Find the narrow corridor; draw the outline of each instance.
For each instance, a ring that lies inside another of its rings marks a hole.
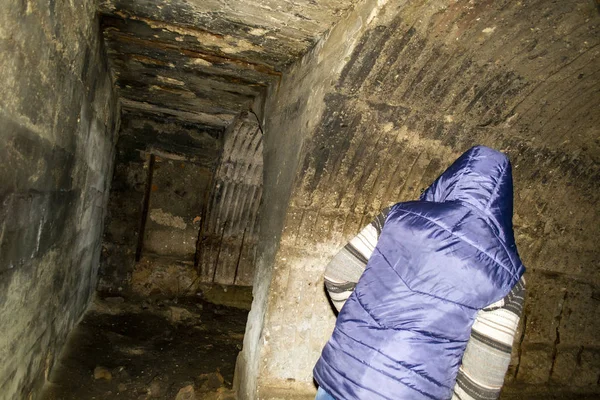
[[[415,200],[461,153],[478,144],[501,151],[510,159],[514,181],[513,235],[526,271],[527,293],[515,335],[505,337],[504,353],[511,355],[504,379],[498,378],[503,400],[600,399],[600,66],[600,0],[543,1],[472,0],[0,0],[0,381],[0,400],[40,400],[77,399],[166,399],[313,400],[317,389],[312,371],[337,321],[324,288],[324,268],[343,245],[390,204]]]

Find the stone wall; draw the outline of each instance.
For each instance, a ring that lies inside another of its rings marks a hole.
[[[4,399],[34,398],[54,364],[68,333],[84,312],[95,289],[101,238],[112,169],[114,144],[119,123],[119,111],[99,31],[95,1],[57,2],[7,0],[0,4],[0,156],[3,166],[0,176],[0,335],[0,396]]]
[[[314,50],[285,74],[281,84],[271,92],[265,107],[265,208],[269,210],[269,220],[263,221],[261,252],[254,302],[238,370],[238,383],[245,398],[309,398],[314,395],[311,370],[333,326],[334,318],[323,290],[322,272],[330,256],[387,204],[414,199],[462,152],[474,144],[484,144],[506,152],[513,162],[515,186],[515,231],[521,256],[527,268],[528,294],[522,326],[515,342],[513,358],[507,377],[507,396],[511,390],[538,392],[543,390],[597,392],[600,364],[598,277],[596,240],[599,236],[598,193],[600,148],[598,138],[600,96],[597,89],[600,16],[594,2],[578,1],[565,3],[469,2],[409,2],[389,1],[379,13],[368,3],[340,23]],[[294,146],[303,148],[300,157],[294,155]],[[369,6],[376,18],[369,24]]]
[[[147,295],[152,292],[157,294],[174,295],[188,286],[197,276],[195,261],[196,246],[201,222],[206,205],[214,171],[219,161],[222,148],[222,129],[181,118],[181,116],[147,111],[124,105],[114,174],[108,209],[107,225],[104,234],[99,290],[103,292],[127,292],[133,289],[138,294]],[[172,275],[167,279],[163,279],[164,275]]]
[[[321,288],[313,285],[313,279],[302,272],[305,268],[311,269],[313,249],[308,249],[307,256],[299,262],[305,264],[296,271],[300,274],[288,279],[290,269],[284,256],[277,256],[283,228],[288,214],[288,205],[296,177],[305,139],[312,134],[320,122],[320,118],[325,106],[323,99],[326,93],[334,89],[332,78],[339,73],[361,34],[367,28],[380,7],[376,1],[368,1],[358,5],[356,9],[341,21],[337,27],[327,34],[328,39],[320,42],[284,74],[280,83],[271,86],[266,98],[262,123],[264,134],[264,182],[256,266],[253,291],[253,303],[248,319],[243,349],[238,358],[235,385],[240,399],[268,398],[282,391],[282,398],[290,399],[307,394],[314,397],[309,365],[319,344],[313,349],[308,349],[300,338],[295,339],[297,329],[306,332],[307,329],[331,331],[333,320]],[[302,287],[310,283],[312,292],[305,295],[313,297],[310,301],[294,292],[286,292],[277,284],[282,281]],[[271,326],[275,326],[279,340],[275,348],[270,347]],[[310,326],[309,314],[320,320],[318,324]],[[266,371],[269,365],[276,365],[277,372]],[[285,329],[276,321],[285,319]],[[321,247],[320,243],[313,241],[314,246]],[[306,308],[298,308],[301,302]],[[281,307],[288,307],[286,313]],[[280,270],[280,262],[285,263]],[[274,302],[277,297],[281,302]]]
[[[172,115],[133,109],[125,105],[117,149],[116,164],[109,204],[108,221],[104,237],[99,289],[103,292],[130,292],[136,295],[176,296],[193,294],[207,283],[230,285],[252,286],[254,272],[258,226],[257,220],[262,191],[262,166],[263,158],[262,135],[257,119],[252,113],[242,112],[227,129],[219,129]]]
[[[101,262],[99,273],[98,291],[103,292],[118,292],[129,288],[133,271],[138,254],[139,234],[141,227],[143,202],[145,198],[150,156],[149,154],[142,154],[117,147],[114,170],[109,199],[106,225],[103,235]]]

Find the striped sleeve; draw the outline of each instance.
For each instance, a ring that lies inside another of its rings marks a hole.
[[[354,289],[365,268],[367,263],[373,252],[376,245],[388,213],[390,208],[386,208],[368,225],[360,231],[360,233],[353,238],[337,253],[326,267],[325,276],[325,286],[334,305],[339,312],[343,305]]]
[[[525,281],[522,277],[506,297],[479,312],[473,325],[470,338],[457,377],[452,400],[493,400],[498,399],[510,361],[513,341],[522,312],[525,294]]]

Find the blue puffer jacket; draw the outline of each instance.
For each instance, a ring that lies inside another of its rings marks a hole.
[[[318,384],[337,399],[394,399],[450,399],[458,370],[477,311],[505,297],[524,272],[515,244],[512,226],[513,197],[511,166],[506,156],[487,147],[477,146],[466,152],[425,191],[420,201],[397,203],[388,216],[376,248],[355,290],[340,312],[333,335],[326,345],[313,372]]]

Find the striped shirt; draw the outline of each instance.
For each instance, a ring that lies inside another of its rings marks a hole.
[[[525,281],[522,277],[505,298],[479,311],[472,327],[471,334],[458,372],[452,400],[495,400],[499,396],[510,361],[513,341],[522,312],[525,294]],[[339,311],[354,289],[373,252],[390,209],[386,208],[368,225],[336,254],[327,266],[325,274],[325,284],[330,297],[335,307]]]

